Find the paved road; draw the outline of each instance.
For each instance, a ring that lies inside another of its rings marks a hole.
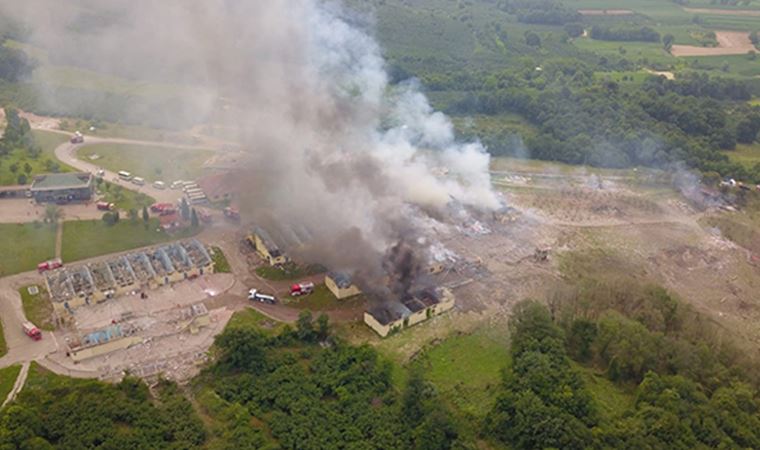
[[[86,144],[78,144],[64,143],[58,146],[55,150],[55,154],[58,159],[64,163],[84,172],[96,173],[101,168],[94,164],[81,160],[76,157],[76,153],[78,149],[86,145],[104,142],[121,142],[125,140],[98,139],[92,138],[86,138]],[[162,190],[154,188],[150,183],[143,186],[138,186],[132,183],[121,180],[116,173],[106,170],[104,178],[127,189],[146,194],[154,198],[160,202],[176,202],[182,195],[181,191],[165,189]]]
[[[6,367],[10,365],[39,359],[57,350],[58,344],[52,332],[43,332],[43,338],[39,341],[35,341],[25,335],[22,329],[22,324],[26,319],[24,315],[21,298],[18,289],[31,284],[39,284],[40,276],[34,271],[21,274],[0,278],[0,321],[2,321],[3,329],[8,349],[8,353],[0,359],[0,367]]]

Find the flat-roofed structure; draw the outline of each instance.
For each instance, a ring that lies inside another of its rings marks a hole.
[[[413,293],[402,300],[384,302],[371,306],[364,314],[364,322],[378,334],[383,337],[424,321],[434,316],[439,315],[453,308],[454,304],[454,297],[449,289],[442,288],[440,289],[428,289]]]
[[[33,198],[38,202],[68,202],[87,201],[91,200],[94,192],[93,176],[89,173],[83,172],[81,173],[55,173],[39,175],[35,176],[34,180],[29,190]]]

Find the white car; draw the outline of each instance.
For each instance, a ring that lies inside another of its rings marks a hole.
[[[156,181],[153,183],[153,187],[157,189],[162,190],[166,188],[166,186],[164,182],[160,181]]]
[[[170,189],[175,190],[180,189],[183,187],[184,183],[182,180],[178,180],[173,182],[172,182],[170,186]]]

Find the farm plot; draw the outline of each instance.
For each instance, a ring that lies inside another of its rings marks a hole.
[[[718,47],[702,47],[686,45],[673,45],[671,51],[673,55],[678,57],[691,56],[716,56],[727,55],[746,54],[751,51],[755,50],[747,32],[729,31],[717,31],[715,32],[718,43]]]

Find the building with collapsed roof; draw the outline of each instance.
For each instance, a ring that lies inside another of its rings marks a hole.
[[[377,304],[369,308],[364,314],[364,322],[377,333],[383,337],[424,321],[430,318],[441,314],[453,308],[455,302],[453,294],[449,289],[442,288],[437,290],[428,289],[410,295],[405,299]]]
[[[91,358],[99,356],[118,350],[127,348],[131,346],[142,342],[142,338],[134,335],[136,330],[128,324],[113,324],[113,325],[86,333],[67,343],[68,347],[67,355],[75,362],[79,362]]]
[[[361,294],[361,290],[353,283],[349,274],[342,272],[334,271],[336,272],[329,272],[325,277],[325,284],[337,299],[343,299],[355,296]]]
[[[94,191],[94,186],[92,174],[84,172],[82,173],[55,173],[39,175],[35,177],[30,189],[31,196],[38,202],[56,202],[87,201],[92,198]]]
[[[260,227],[255,227],[248,239],[251,244],[259,255],[269,264],[273,266],[285,264],[288,261],[286,257],[277,244],[276,244],[267,231]]]
[[[164,245],[125,255],[121,255],[79,266],[70,266],[45,273],[45,281],[55,311],[59,313],[73,310],[82,306],[101,302],[145,288],[151,289],[214,272],[214,263],[205,246],[195,239]]]

